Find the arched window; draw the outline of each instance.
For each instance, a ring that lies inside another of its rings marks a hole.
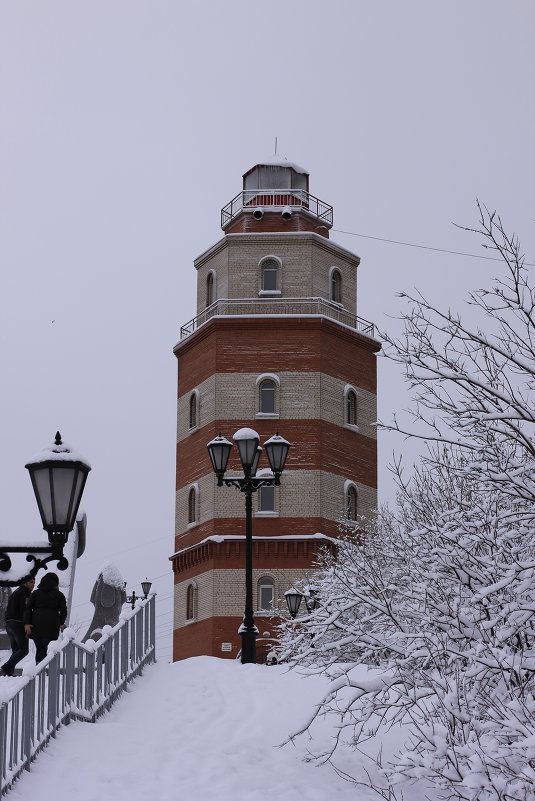
[[[189,428],[192,429],[196,427],[198,423],[198,394],[195,392],[193,392],[190,397],[189,408]]]
[[[357,494],[356,490],[354,486],[350,485],[347,489],[346,498],[346,516],[348,520],[353,521],[357,520]]]
[[[197,495],[196,488],[192,487],[189,492],[188,499],[188,523],[191,524],[196,522],[197,518]]]
[[[357,401],[356,394],[353,390],[349,390],[346,395],[346,423],[350,425],[357,425]]]
[[[265,611],[272,611],[274,607],[274,580],[266,576],[260,579],[258,583],[258,609]]]
[[[259,412],[266,414],[275,414],[276,404],[275,402],[276,398],[276,385],[274,380],[270,379],[263,379],[259,385]]]
[[[206,281],[206,307],[210,306],[214,301],[214,276],[212,270],[208,274]]]
[[[342,281],[340,272],[336,269],[331,270],[330,285],[330,294],[331,300],[335,302],[340,304],[342,301]]]
[[[187,590],[186,601],[186,620],[193,620],[195,617],[197,601],[196,595],[197,595],[197,586],[193,583],[188,586]]]
[[[278,277],[279,271],[279,263],[274,259],[265,259],[261,265],[261,289],[265,292],[276,292],[279,288],[279,281]]]

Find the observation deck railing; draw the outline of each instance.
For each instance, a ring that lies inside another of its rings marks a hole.
[[[85,643],[75,641],[73,629],[66,629],[62,638],[50,646],[47,657],[38,665],[28,670],[11,694],[0,696],[0,795],[4,795],[24,770],[29,770],[31,763],[56,733],[62,723],[67,724],[73,719],[92,722],[110,708],[129,682],[141,673],[145,665],[155,661],[155,596],[136,603],[136,610],[123,610],[120,622],[114,627],[104,627],[101,639],[96,642],[90,640]]]
[[[375,327],[373,323],[358,317],[337,304],[322,298],[293,298],[272,297],[268,298],[236,299],[218,299],[180,329],[180,340],[188,337],[213,317],[222,316],[267,316],[271,317],[304,316],[324,316],[355,330],[364,335],[373,338],[375,337]]]
[[[224,229],[239,213],[260,207],[266,211],[274,211],[288,207],[293,210],[304,210],[316,218],[327,226],[331,227],[333,223],[333,207],[302,189],[278,189],[274,190],[262,189],[244,190],[236,195],[221,211],[221,227]]]

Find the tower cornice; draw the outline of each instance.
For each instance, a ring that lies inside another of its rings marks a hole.
[[[324,251],[337,255],[355,262],[357,268],[360,263],[360,257],[333,241],[313,232],[306,231],[302,232],[238,233],[227,234],[208,249],[199,255],[194,261],[194,266],[197,271],[208,260],[221,251],[229,244],[244,244],[250,242],[267,245],[279,241],[286,243],[294,241],[301,243],[309,241]]]

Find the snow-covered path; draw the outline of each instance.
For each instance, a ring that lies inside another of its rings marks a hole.
[[[303,737],[299,746],[276,747],[306,716],[324,685],[319,678],[304,679],[282,667],[243,666],[233,661],[200,657],[173,664],[157,664],[148,668],[110,712],[93,725],[77,722],[61,729],[56,740],[33,763],[31,773],[24,774],[8,795],[12,801],[38,798],[42,801],[100,801],[104,798],[119,801],[196,799],[213,798],[219,801],[242,801],[258,794],[263,798],[281,801],[321,801],[334,798],[344,801],[377,801],[378,796],[371,791],[356,787],[339,777],[329,765],[318,767],[302,760],[308,743]],[[346,769],[355,764],[355,753],[348,750],[344,756]]]

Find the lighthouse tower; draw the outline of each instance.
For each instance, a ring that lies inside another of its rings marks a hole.
[[[360,258],[328,239],[333,222],[333,208],[309,192],[309,172],[279,155],[255,165],[243,175],[243,188],[221,211],[222,238],[194,261],[197,277],[197,314],[182,330],[174,352],[178,362],[178,392],[175,543],[171,561],[174,574],[174,660],[202,654],[235,658],[242,643],[237,631],[243,616],[245,589],[245,533],[244,498],[238,490],[217,487],[205,444],[220,432],[229,439],[241,426],[256,429],[262,443],[277,431],[292,444],[280,487],[263,487],[253,498],[253,569],[255,620],[259,631],[258,652],[274,633],[273,612],[283,608],[284,591],[311,574],[319,549],[333,543],[341,515],[356,520],[371,513],[377,501],[376,395],[376,354],[380,347],[372,324],[357,317],[357,271]],[[229,470],[240,472],[237,454],[230,457]],[[269,467],[263,456],[258,469]]]

